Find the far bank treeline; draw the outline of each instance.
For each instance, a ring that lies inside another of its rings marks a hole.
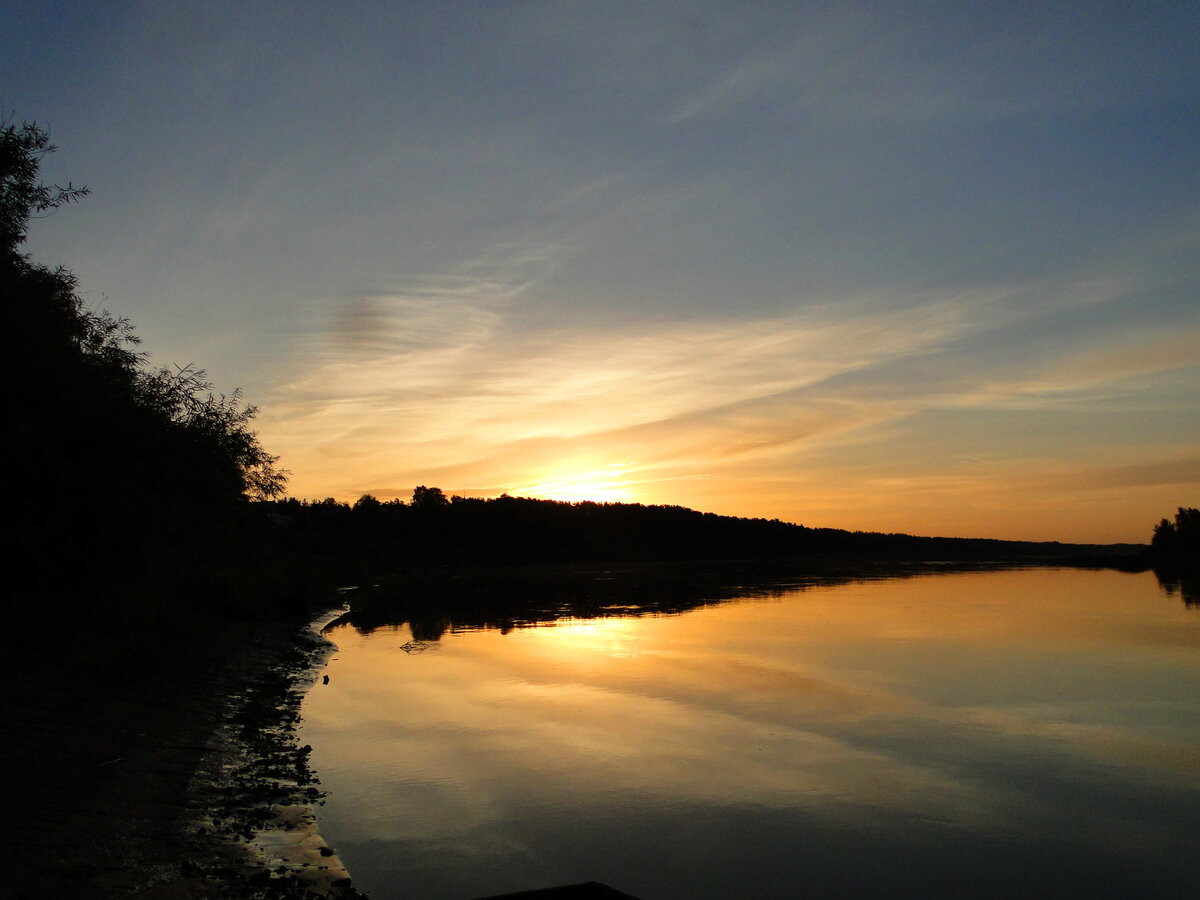
[[[918,536],[812,528],[775,519],[729,517],[673,506],[627,503],[565,502],[506,496],[490,499],[448,496],[439,488],[418,486],[410,503],[396,498],[385,502],[366,494],[351,505],[331,499],[315,502],[287,499],[261,503],[280,533],[316,553],[354,562],[361,571],[413,567],[559,563],[857,559],[861,560],[1050,562],[1145,565],[1144,545],[1084,545]]]

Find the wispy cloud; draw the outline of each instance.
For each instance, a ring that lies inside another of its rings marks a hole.
[[[941,298],[904,311],[871,312],[867,303],[847,317],[848,304],[768,319],[643,324],[637,329],[512,331],[498,306],[474,299],[492,292],[476,283],[451,297],[383,297],[346,301],[315,363],[272,399],[263,430],[293,458],[320,456],[332,463],[346,454],[374,456],[381,477],[389,456],[409,472],[501,457],[510,449],[521,451],[507,468],[506,480],[530,475],[532,445],[555,446],[557,454],[575,455],[563,445],[593,443],[622,459],[710,458],[760,455],[765,448],[853,423],[855,399],[802,394],[843,374],[931,350],[960,334],[969,321],[960,305]]]
[[[940,122],[978,122],[1021,115],[1083,111],[1133,102],[1153,83],[1115,32],[1097,29],[1089,18],[1050,11],[1027,15],[1015,7],[985,32],[976,28],[966,7],[957,15],[942,8],[934,19],[879,7],[845,4],[829,8],[811,8],[781,20],[741,54],[696,75],[696,83],[663,118],[670,125],[764,109],[827,124],[928,125]]]

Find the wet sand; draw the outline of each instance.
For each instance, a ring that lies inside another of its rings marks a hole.
[[[182,624],[152,638],[111,628],[64,635],[46,628],[10,629],[10,669],[0,701],[6,737],[8,826],[3,840],[5,896],[21,898],[137,898],[355,897],[346,872],[312,825],[312,807],[321,799],[294,735],[299,694],[313,679],[327,646],[302,621]]]

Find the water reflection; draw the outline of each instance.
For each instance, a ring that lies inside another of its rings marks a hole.
[[[1163,571],[1159,570],[1155,572],[1161,587],[1168,596],[1177,596],[1181,598],[1187,607],[1200,607],[1200,578],[1192,573],[1183,573],[1175,571]]]
[[[603,567],[579,565],[467,568],[415,575],[352,590],[348,595],[355,609],[333,624],[349,624],[365,635],[381,627],[409,625],[415,640],[436,642],[445,634],[490,627],[507,634],[511,629],[572,619],[577,620],[678,614],[725,601],[779,597],[815,587],[956,571],[983,571],[993,567],[978,563],[908,564],[893,562],[878,564],[829,562],[820,565],[770,561],[700,565],[693,563],[622,564]]]
[[[446,614],[437,652],[405,653],[403,644],[424,638],[410,625],[343,623],[330,634],[340,648],[330,684],[316,687],[305,703],[305,738],[330,795],[321,825],[361,885],[377,900],[406,896],[460,898],[596,879],[644,898],[841,896],[1190,895],[1198,886],[1190,851],[1200,810],[1200,620],[1181,604],[1164,604],[1151,575],[1044,570],[780,586],[729,604],[703,600],[686,614],[573,618],[559,605],[547,626],[479,631],[463,613]]]

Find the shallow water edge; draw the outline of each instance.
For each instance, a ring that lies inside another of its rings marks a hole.
[[[326,624],[346,612],[343,607],[327,611],[297,629],[252,664],[239,685],[230,693],[220,721],[187,791],[201,802],[190,828],[191,853],[181,861],[179,869],[150,890],[145,896],[169,898],[197,896],[263,900],[321,897],[337,899],[364,897],[352,885],[348,871],[317,830],[315,810],[324,796],[316,776],[308,766],[309,748],[298,744],[299,706],[335,648],[318,633]]]

